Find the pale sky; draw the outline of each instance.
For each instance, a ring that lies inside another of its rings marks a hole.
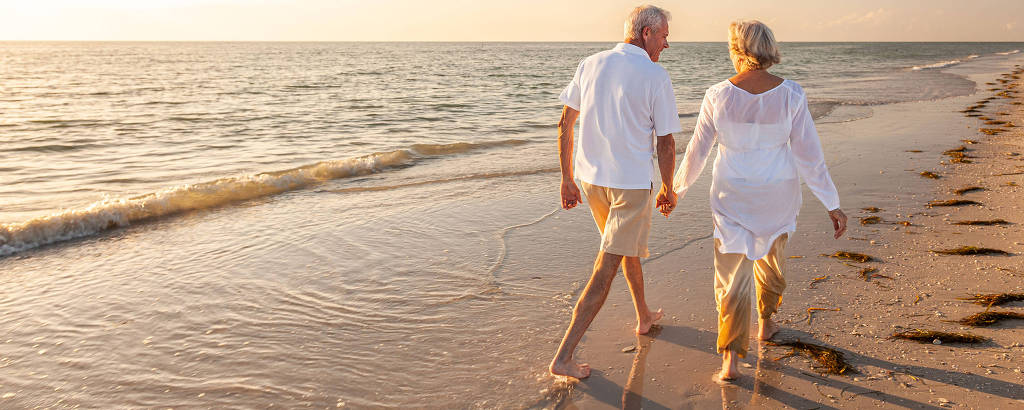
[[[624,16],[641,1],[601,0],[504,0],[159,0],[0,0],[0,40],[237,41],[621,41]],[[769,24],[780,41],[1024,41],[1024,0],[869,0],[847,1],[797,0],[666,0],[649,2],[665,8],[673,14],[669,41],[725,41],[727,24],[734,19],[757,18]]]

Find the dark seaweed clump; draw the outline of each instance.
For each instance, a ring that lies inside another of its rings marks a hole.
[[[1024,293],[1004,293],[1000,294],[976,294],[966,298],[958,298],[959,300],[968,301],[972,303],[984,306],[996,306],[1017,301],[1024,301]]]
[[[932,179],[939,179],[940,177],[939,175],[933,172],[929,171],[924,171],[919,174],[923,177],[924,177]]]
[[[881,222],[881,218],[877,216],[871,216],[869,217],[865,217],[860,219],[860,222],[862,225],[877,224]]]
[[[850,260],[862,263],[867,262],[874,260],[874,258],[868,255],[859,253],[844,251],[838,251],[833,254],[827,256],[843,260]]]
[[[982,205],[976,201],[970,200],[934,200],[936,201],[931,201],[926,205],[930,207],[941,206],[952,206],[975,205]]]
[[[890,339],[901,339],[915,341],[921,343],[934,343],[935,339],[944,343],[982,343],[989,340],[984,337],[968,333],[955,333],[936,331],[912,330],[897,333],[890,336]]]
[[[790,353],[775,360],[779,360],[788,357],[796,356],[798,354],[802,353],[814,359],[818,362],[820,368],[826,372],[831,374],[840,375],[858,373],[845,359],[843,353],[836,350],[815,344],[805,343],[798,340],[794,342],[767,342],[768,345],[775,346],[785,346],[793,348]]]
[[[963,325],[978,327],[984,327],[994,325],[1003,320],[1024,319],[1024,314],[1015,312],[997,311],[986,311],[969,316],[962,319],[957,322]]]
[[[867,212],[874,213],[876,213],[881,211],[883,210],[877,207],[865,207],[861,209]]]
[[[996,128],[983,128],[979,129],[979,131],[987,135],[995,135],[1005,131],[1004,129]]]
[[[986,189],[985,188],[977,186],[971,186],[969,187],[961,188],[954,191],[955,195],[961,195],[961,196],[967,193],[978,191],[983,191]]]
[[[935,253],[947,255],[1009,255],[1009,253],[1001,250],[988,248],[969,246],[962,246],[958,248],[942,250],[931,250]]]
[[[953,225],[978,225],[983,226],[1002,225],[1006,225],[1011,223],[1002,219],[994,219],[992,220],[970,220],[954,222]]]

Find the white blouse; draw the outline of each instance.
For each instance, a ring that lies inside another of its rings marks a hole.
[[[711,149],[717,139],[719,149],[713,168],[710,200],[715,230],[713,236],[721,241],[720,253],[744,253],[748,259],[757,260],[766,256],[776,238],[782,234],[795,232],[796,218],[802,203],[800,177],[829,211],[840,208],[838,193],[828,172],[817,132],[808,108],[804,91],[797,83],[787,80],[775,88],[760,94],[752,94],[725,80],[708,89],[703,100],[694,133],[675,177],[674,189],[681,199],[702,172]]]

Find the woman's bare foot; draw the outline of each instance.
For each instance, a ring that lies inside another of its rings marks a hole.
[[[779,326],[770,318],[766,318],[759,321],[759,339],[763,341],[769,340],[779,331]]]
[[[573,360],[571,359],[566,362],[553,361],[549,366],[549,370],[552,375],[573,377],[578,379],[582,379],[589,376],[591,370],[589,364],[578,364]]]
[[[735,353],[728,349],[723,355],[723,362],[721,371],[715,376],[715,380],[723,382],[728,382],[737,379],[740,375],[738,368],[739,357]]]
[[[653,325],[664,316],[663,310],[659,309],[658,311],[654,312],[648,312],[648,321],[639,320],[636,330],[636,333],[640,335],[647,334],[650,330]]]

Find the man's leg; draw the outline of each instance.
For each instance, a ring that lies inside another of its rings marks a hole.
[[[637,315],[637,323],[636,334],[646,334],[654,323],[663,317],[663,313],[661,309],[655,312],[650,311],[645,299],[642,265],[639,257],[624,256],[623,269],[630,290]]]
[[[577,364],[573,357],[573,352],[587,329],[606,300],[613,280],[621,262],[623,256],[607,253],[601,250],[596,259],[592,276],[576,304],[570,324],[549,369],[552,374],[580,378],[588,377],[590,373],[590,367],[586,364]]]

